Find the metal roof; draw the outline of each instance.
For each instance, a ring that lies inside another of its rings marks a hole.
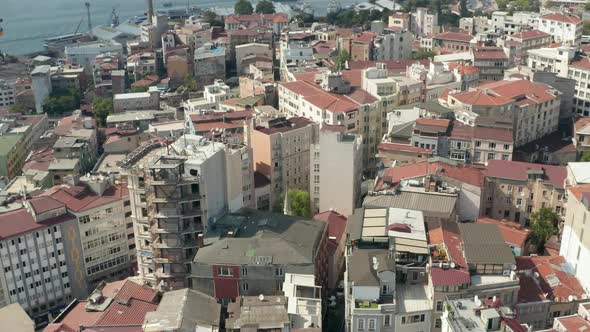
[[[509,264],[515,264],[515,259],[513,253],[509,246],[505,243],[497,225],[491,224],[479,224],[465,223],[459,225],[463,239],[464,245],[464,252],[467,263]]]
[[[424,217],[433,217],[450,218],[454,212],[457,201],[457,197],[448,195],[439,195],[435,193],[409,192],[402,191],[394,195],[385,195],[367,196],[364,200],[363,207],[368,208],[386,208],[393,207],[421,211],[424,215]]]

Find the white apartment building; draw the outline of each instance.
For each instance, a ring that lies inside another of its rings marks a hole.
[[[581,40],[583,27],[583,20],[576,16],[570,15],[566,15],[559,13],[551,13],[540,17],[538,21],[537,29],[544,32],[548,33],[553,36],[554,42],[566,44],[572,46],[578,46],[581,44]]]
[[[157,140],[147,142],[131,153],[121,164],[122,172],[128,176],[132,218],[137,251],[138,275],[144,281],[163,290],[177,289],[187,287],[188,266],[200,245],[200,241],[214,219],[228,211],[238,209],[254,201],[254,189],[251,151],[249,147],[207,141],[204,137],[186,134],[173,143]]]
[[[528,50],[527,65],[533,72],[540,71],[546,71],[556,73],[562,77],[568,77],[568,71],[569,63],[574,59],[575,53],[575,47],[562,46],[555,48],[541,48]]]
[[[224,101],[233,97],[230,90],[229,86],[222,80],[215,80],[212,85],[208,85],[204,87],[204,99],[207,103],[215,105],[214,109],[218,109],[220,103]]]
[[[310,160],[312,164],[310,171],[310,194],[313,213],[332,210],[346,216],[351,215],[359,202],[362,168],[362,140],[359,134],[348,134],[330,130],[329,126],[325,126],[320,129],[319,136],[319,142],[310,148]]]
[[[575,81],[575,86],[574,109],[575,113],[585,116],[590,116],[590,58],[582,57],[574,61],[572,61],[567,72],[567,77]]]
[[[81,177],[79,183],[74,177],[72,182],[51,188],[43,194],[51,197],[65,205],[69,213],[77,218],[82,246],[80,258],[84,263],[84,272],[90,289],[94,289],[102,280],[118,280],[129,275],[136,259],[135,250],[134,236],[131,220],[131,209],[128,191],[120,184],[112,184],[110,177],[98,175]]]
[[[287,311],[290,317],[291,323],[291,328],[295,329],[314,328],[322,328],[322,286],[316,286],[315,277],[313,274],[302,274],[286,273],[282,289],[287,300]]]
[[[0,79],[0,107],[7,107],[11,105],[15,104],[15,89],[13,84],[11,84],[4,80]]]
[[[586,180],[585,182],[570,186],[567,190],[567,206],[561,241],[560,255],[564,257],[573,270],[574,275],[576,276],[587,293],[590,292],[590,266],[588,263],[590,260],[590,236],[583,234],[590,232],[588,229],[590,214],[590,186]],[[584,167],[582,175],[587,176],[588,167]],[[570,179],[570,183],[575,182]]]
[[[539,19],[540,14],[535,12],[515,12],[511,17],[508,12],[498,11],[492,12],[491,25],[491,30],[496,33],[510,35],[525,30],[530,27],[537,27]]]
[[[43,106],[45,99],[49,96],[52,91],[52,86],[50,74],[51,68],[49,65],[42,65],[34,68],[31,74],[32,84],[32,88],[34,96],[36,113],[43,113]]]
[[[72,299],[86,296],[88,291],[81,252],[79,233],[76,218],[68,213],[65,205],[49,197],[38,197],[24,201],[23,207],[0,214],[0,308],[12,303],[18,303],[37,324],[49,323],[59,313],[59,309],[69,304]]]
[[[412,13],[411,22],[411,30],[415,35],[420,36],[427,35],[431,35],[435,34],[439,32],[438,19],[438,14],[433,12],[428,8],[420,7],[415,9],[417,11]]]
[[[486,33],[492,28],[490,19],[485,16],[480,16],[476,17],[464,17],[459,20],[459,28],[470,33],[474,35]]]
[[[132,110],[132,111],[139,110],[160,110],[160,94],[157,87],[150,87],[147,92],[127,93],[120,94],[116,94],[113,99],[113,108],[114,112],[122,112]]]

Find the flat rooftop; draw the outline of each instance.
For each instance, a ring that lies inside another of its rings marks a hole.
[[[396,293],[398,309],[400,313],[412,313],[426,311],[433,309],[429,300],[427,286],[423,285],[404,285],[396,288]]]

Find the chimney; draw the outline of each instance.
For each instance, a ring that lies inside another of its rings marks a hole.
[[[203,248],[205,246],[204,241],[204,237],[203,233],[199,233],[198,236],[198,238],[199,248]]]
[[[147,17],[149,25],[152,25],[153,23],[152,18],[154,14],[153,7],[153,0],[147,0],[148,7],[148,11],[147,16],[149,17]]]

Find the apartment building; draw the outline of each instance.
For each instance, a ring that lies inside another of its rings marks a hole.
[[[160,140],[147,142],[128,155],[121,165],[123,173],[128,177],[131,206],[131,217],[136,240],[138,271],[138,275],[144,282],[165,290],[176,289],[186,287],[190,269],[189,265],[199,246],[199,234],[207,232],[215,218],[228,210],[232,211],[254,203],[254,191],[252,161],[252,153],[248,146],[234,146],[208,141],[204,137],[186,134],[173,143]]]
[[[575,84],[574,111],[578,114],[584,116],[590,116],[590,58],[586,57],[580,57],[571,62],[567,71],[567,77],[575,80]]]
[[[14,85],[9,83],[5,80],[0,80],[0,107],[7,107],[12,105],[15,104],[16,99],[15,98],[16,96],[15,89]]]
[[[475,17],[464,17],[459,20],[459,28],[462,30],[474,35],[488,33],[491,28],[491,23],[489,18],[485,16],[477,16]]]
[[[578,155],[582,155],[585,152],[590,150],[590,118],[579,117],[574,120],[574,131],[573,144],[575,145]]]
[[[372,32],[363,32],[359,34],[351,37],[350,44],[350,56],[352,60],[357,61],[367,61],[373,59],[373,42],[377,34]]]
[[[248,209],[243,209],[233,213],[226,214],[215,221],[215,228],[207,232],[192,263],[190,277],[192,281],[191,288],[209,295],[224,302],[232,301],[240,296],[282,295],[284,282],[293,282],[286,279],[286,274],[296,274],[308,276],[314,280],[312,289],[317,297],[325,300],[328,296],[325,291],[328,287],[328,226],[322,221],[271,213]]]
[[[506,35],[512,35],[519,32],[527,30],[529,28],[536,28],[538,24],[540,14],[536,12],[525,12],[517,11],[511,17],[508,12],[498,11],[492,12],[491,24],[494,32]]]
[[[581,43],[582,32],[583,28],[583,20],[577,16],[571,15],[567,15],[560,13],[552,13],[541,16],[538,21],[537,29],[549,34],[553,37],[553,41],[557,43],[563,43],[572,46],[579,47]]]
[[[309,159],[311,164],[310,169],[309,183],[312,213],[333,210],[347,216],[352,214],[355,207],[359,206],[362,168],[362,139],[359,135],[343,133],[337,128],[323,125],[319,132],[319,140],[309,148],[310,155]]]
[[[263,14],[241,15],[228,15],[224,21],[226,30],[236,30],[249,28],[257,25],[268,26],[272,27],[272,30],[275,35],[279,35],[282,31],[284,27],[288,25],[289,21],[289,16],[284,13],[278,13],[274,14]]]
[[[404,13],[398,12],[389,16],[388,21],[388,27],[391,28],[410,30],[411,26],[411,14],[409,13]]]
[[[35,109],[36,113],[43,113],[43,106],[45,99],[49,96],[52,91],[52,87],[50,75],[50,71],[51,69],[49,65],[42,65],[40,66],[36,66],[31,73],[32,87],[35,103]]]
[[[532,30],[524,31],[513,34],[507,37],[506,39],[517,43],[515,45],[518,50],[517,54],[521,54],[519,59],[513,59],[514,63],[519,64],[526,64],[528,59],[528,51],[534,49],[544,48],[549,46],[552,41],[551,35],[545,32],[538,30],[534,29]]]
[[[516,272],[519,276],[521,289],[518,298],[518,302],[515,307],[518,312],[518,319],[521,324],[526,324],[536,329],[548,329],[552,327],[554,319],[564,316],[568,316],[576,312],[580,302],[587,302],[587,294],[580,283],[574,275],[559,267],[567,265],[565,258],[561,256],[521,256],[516,258]]]
[[[527,66],[534,72],[541,71],[546,71],[556,73],[562,77],[570,77],[568,73],[569,64],[574,59],[576,51],[574,47],[566,46],[561,46],[556,48],[552,48],[548,47],[528,50]]]
[[[440,28],[438,24],[438,14],[425,7],[418,7],[411,15],[410,30],[417,36],[431,35],[435,34],[439,32]]]
[[[94,42],[75,44],[70,46],[66,46],[64,51],[67,64],[68,63],[77,64],[83,67],[88,75],[92,75],[93,70],[96,57],[101,54],[106,53],[110,53],[119,57],[122,58],[123,50],[123,45],[115,42],[104,42],[98,41]]]
[[[393,208],[387,209],[380,208],[376,209],[358,209],[355,213],[349,233],[353,243],[347,247],[345,278],[345,331],[363,331],[367,330],[388,331],[409,329],[426,331],[430,330],[432,315],[425,287],[425,268],[428,253],[423,212],[411,210]]]
[[[102,176],[85,176],[79,180],[75,177],[71,177],[63,185],[51,187],[41,195],[50,197],[66,206],[68,212],[77,218],[82,247],[79,258],[84,260],[84,272],[90,289],[94,288],[103,280],[117,280],[130,275],[135,264],[135,242],[131,219],[131,210],[128,191],[123,184],[113,184],[110,178]]]
[[[433,320],[432,331],[444,331],[445,309],[448,300],[467,297],[479,298],[487,302],[495,302],[499,300],[503,305],[510,306],[516,304],[519,288],[519,280],[517,274],[511,273],[514,257],[510,247],[504,243],[502,236],[496,225],[490,224],[474,224],[470,223],[460,224],[452,220],[443,220],[440,225],[429,230],[430,247],[428,293],[431,299],[433,314]]]
[[[505,80],[481,85],[475,90],[448,95],[448,105],[455,109],[461,108],[467,113],[471,114],[475,117],[493,118],[496,123],[501,122],[507,124],[512,122],[514,141],[514,146],[517,147],[543,137],[556,131],[559,120],[561,93],[548,85],[526,80]]]
[[[266,176],[271,182],[271,210],[280,212],[281,197],[290,189],[299,189],[309,192],[310,184],[310,157],[311,147],[319,142],[319,125],[306,118],[300,117],[295,117],[288,119],[284,117],[276,118],[261,118],[256,120],[256,126],[251,132],[254,166],[256,171]]]
[[[441,331],[446,332],[459,332],[464,331],[483,332],[502,331],[517,332],[526,330],[512,314],[508,315],[503,313],[511,309],[506,306],[502,306],[502,303],[494,301],[483,301],[476,297],[471,298],[458,298],[447,301],[442,318],[441,327]]]
[[[485,215],[494,219],[503,220],[501,219],[512,220],[526,226],[530,223],[531,214],[543,208],[549,208],[563,218],[565,211],[565,193],[564,182],[566,178],[567,172],[565,167],[501,160],[488,160],[484,191]]]
[[[196,82],[197,89],[201,89],[207,85],[213,84],[216,79],[225,77],[226,73],[226,49],[223,47],[209,43],[208,43],[194,51],[194,62],[193,69],[194,71],[193,76]]]
[[[496,81],[504,79],[504,71],[508,69],[510,61],[502,48],[498,47],[475,47],[472,52],[473,59],[472,60],[473,66],[479,69],[479,77],[481,80],[492,81]]]
[[[17,302],[38,325],[50,322],[59,312],[60,308],[67,306],[73,298],[86,296],[88,292],[83,260],[80,255],[82,251],[76,217],[68,213],[66,205],[50,197],[38,197],[23,201],[22,207],[0,213],[0,308]]]
[[[471,43],[475,36],[465,32],[443,32],[432,36],[432,47],[428,47],[432,50],[444,50],[450,52],[454,52],[469,51],[472,45]]]
[[[410,59],[412,52],[412,46],[414,39],[413,34],[407,29],[390,28],[385,29],[382,34],[376,37],[373,41],[373,46],[374,46],[372,59],[379,61],[401,60]]]
[[[584,232],[588,227],[586,221],[590,212],[590,185],[585,181],[575,184],[570,179],[569,182],[573,184],[567,190],[567,209],[564,222],[562,236],[560,251],[560,255],[564,257],[566,261],[573,269],[573,273],[578,279],[586,292],[590,289],[590,267],[586,263],[590,257],[590,247],[588,237],[584,237]],[[578,176],[586,177],[586,172],[580,172]],[[581,168],[582,171],[587,169]]]
[[[508,128],[473,126],[463,124],[458,121],[455,121],[449,135],[448,150],[448,157],[453,160],[482,165],[486,165],[489,160],[512,160],[513,150],[514,150],[512,129]]]
[[[127,76],[134,81],[138,81],[149,75],[158,74],[158,66],[155,52],[140,52],[142,53],[137,53],[130,56],[126,59],[126,68]]]
[[[4,176],[11,179],[20,174],[26,158],[28,151],[25,150],[24,143],[24,134],[10,134],[0,136],[0,176]]]
[[[160,96],[159,92],[156,87],[150,87],[147,92],[128,93],[118,94],[114,95],[113,102],[113,108],[114,112],[122,112],[132,110],[132,111],[141,110],[160,110]]]

